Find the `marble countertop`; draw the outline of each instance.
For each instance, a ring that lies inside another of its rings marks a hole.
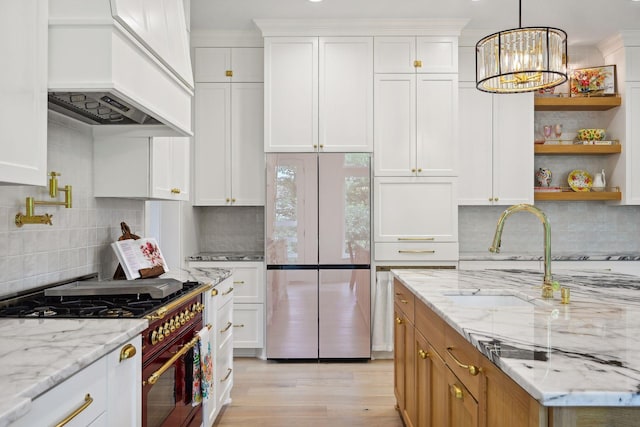
[[[264,260],[264,253],[260,252],[252,252],[248,251],[246,252],[207,252],[199,253],[195,255],[187,257],[187,261],[228,261],[247,261],[260,262]]]
[[[570,289],[571,300],[569,305],[561,305],[559,291],[553,300],[545,300],[540,297],[541,273],[524,270],[479,270],[475,271],[447,270],[408,270],[393,270],[394,274],[424,302],[531,395],[545,406],[640,406],[640,305],[640,282],[637,276],[611,273],[583,273],[575,271],[554,274],[554,279]],[[522,306],[482,307],[463,305],[446,295],[479,293],[492,294],[515,294],[533,303]]]
[[[622,253],[618,254],[604,253],[600,254],[594,253],[589,254],[579,253],[555,253],[551,257],[552,261],[640,261],[640,253]],[[530,254],[516,254],[500,253],[496,254],[487,252],[459,252],[459,261],[543,261],[544,257],[542,253]]]
[[[32,399],[47,391],[137,335],[147,327],[148,322],[144,319],[0,319],[0,364],[3,368],[0,377],[0,427],[6,426],[29,411]]]

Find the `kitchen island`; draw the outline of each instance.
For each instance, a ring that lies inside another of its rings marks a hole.
[[[447,327],[455,331],[541,405],[542,411],[549,409],[551,426],[564,425],[560,419],[575,408],[601,408],[604,413],[624,412],[623,418],[640,420],[640,412],[634,412],[640,404],[640,342],[637,338],[640,330],[640,277],[622,274],[567,272],[554,275],[554,279],[571,291],[570,304],[561,304],[559,291],[553,300],[541,299],[542,274],[534,271],[518,270],[479,270],[475,271],[398,269],[393,271],[396,278],[415,296],[416,306],[421,303],[443,320]],[[494,298],[497,306],[472,296],[510,295],[518,298],[519,303],[509,302],[508,298]]]

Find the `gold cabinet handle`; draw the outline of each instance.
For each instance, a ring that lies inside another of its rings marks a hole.
[[[227,198],[225,199],[228,204],[231,200],[230,198],[229,198]]]
[[[230,287],[230,288],[226,290],[226,291],[221,294],[223,296],[224,296],[232,292],[234,288],[232,287]]]
[[[235,203],[236,201],[235,197],[234,199],[233,197],[231,200],[232,203]]]
[[[213,297],[218,295],[218,291],[217,289],[213,289],[211,292],[211,296]]]
[[[500,198],[496,197],[495,196],[494,201],[498,202],[496,201],[499,201],[499,199]]]
[[[418,168],[417,170],[418,172],[422,172],[423,171],[422,168]]]
[[[57,427],[62,427],[66,425],[86,409],[93,403],[94,399],[87,393],[84,399],[84,403],[70,414],[64,419],[55,426]]]
[[[400,325],[404,323],[403,319],[402,319],[398,317],[396,317],[396,322],[399,326]]]
[[[170,190],[172,194],[180,194],[181,192],[180,188],[173,188]]]
[[[232,283],[240,285],[241,284],[245,284],[245,282],[243,281],[235,281]]]
[[[453,393],[456,399],[463,399],[463,390],[459,387],[454,384],[454,385],[451,386],[452,388]]]
[[[422,67],[422,61],[420,60],[415,60],[414,62],[414,66],[415,68],[419,68]]]
[[[121,362],[127,359],[134,357],[136,354],[136,347],[131,344],[126,344],[121,350],[119,358],[119,362]]]
[[[425,350],[419,349],[418,352],[418,354],[421,359],[425,359],[429,357],[429,353],[424,351]]]
[[[234,324],[233,327],[236,328],[236,327],[241,328],[245,327],[245,325],[243,324]]]
[[[224,378],[221,379],[221,382],[225,382],[228,379],[232,372],[232,369],[231,368],[227,368],[227,373]]]
[[[316,149],[318,148],[318,145],[317,144],[313,144],[313,148]]]
[[[218,332],[223,333],[224,333],[230,329],[233,324],[231,323],[233,322],[227,322],[227,323],[224,329],[223,329]]]
[[[415,167],[414,169],[413,167],[411,170],[412,173],[415,173],[416,171]]]
[[[447,352],[449,355],[458,366],[464,369],[467,369],[470,374],[470,375],[475,376],[479,374],[481,370],[482,369],[478,367],[470,364],[468,365],[461,362],[454,356],[452,352],[453,348],[451,347],[447,347]]]
[[[436,239],[433,237],[400,237],[396,239],[399,241],[433,241]]]
[[[435,253],[435,250],[398,250],[398,253],[403,254],[431,254]]]
[[[228,77],[233,77],[233,71],[231,70],[226,70],[225,72],[225,76]]]

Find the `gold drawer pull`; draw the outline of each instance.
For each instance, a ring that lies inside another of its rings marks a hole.
[[[436,239],[433,237],[400,237],[402,238],[397,238],[398,241],[432,241]]]
[[[232,292],[234,288],[232,287],[229,288],[229,289],[222,293],[222,297],[223,296],[227,295]]]
[[[231,70],[226,70],[225,72],[225,76],[228,77],[233,77],[233,71]]]
[[[429,353],[424,351],[425,350],[419,349],[418,352],[418,354],[421,359],[425,359],[429,357]]]
[[[414,66],[415,68],[419,68],[422,67],[422,61],[420,60],[415,60],[414,62]]]
[[[463,399],[463,390],[459,387],[454,384],[452,387],[453,393],[456,399]]]
[[[131,344],[126,344],[121,350],[119,360],[121,362],[127,359],[134,357],[136,354],[136,348]]]
[[[182,191],[178,188],[173,188],[169,191],[173,194],[180,194],[181,192]]]
[[[404,323],[403,319],[402,319],[398,317],[396,317],[396,322],[399,326],[400,325]]]
[[[224,333],[230,329],[233,324],[231,323],[233,322],[227,322],[227,323],[224,329],[220,330],[220,333]]]
[[[470,375],[475,376],[479,374],[481,370],[482,369],[478,367],[470,364],[468,365],[461,362],[454,356],[452,352],[453,348],[451,347],[447,347],[447,352],[449,355],[458,366],[469,371]]]
[[[435,250],[398,250],[398,253],[403,254],[431,254],[435,253]]]
[[[84,399],[84,403],[70,414],[66,418],[56,425],[56,427],[62,427],[66,425],[86,409],[93,403],[94,399],[87,393]]]
[[[231,368],[227,368],[227,373],[225,377],[221,379],[221,382],[225,382],[228,379],[232,372],[232,369]]]
[[[239,284],[237,285],[244,284],[246,283],[243,281],[233,281],[234,284]]]
[[[233,325],[235,329],[236,327],[241,328],[245,327],[245,325],[243,324],[235,324]]]

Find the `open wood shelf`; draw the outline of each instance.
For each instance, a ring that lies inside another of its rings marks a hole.
[[[616,154],[621,153],[622,146],[619,144],[605,145],[554,145],[536,144],[534,147],[534,153],[537,154],[560,155],[569,155],[573,154],[582,155],[595,155]]]
[[[534,192],[534,200],[541,201],[617,201],[621,200],[621,191],[613,191],[593,192],[595,191],[583,192],[563,191],[561,192]]]
[[[534,107],[536,111],[605,111],[617,107],[621,105],[621,98],[618,96],[609,96],[607,97],[534,97]]]

